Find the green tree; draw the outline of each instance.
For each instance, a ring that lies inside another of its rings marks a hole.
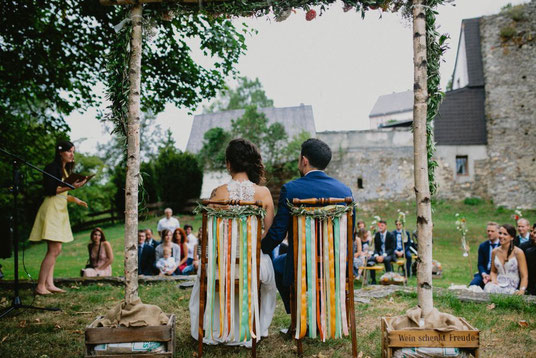
[[[210,169],[225,169],[225,149],[231,138],[231,134],[220,127],[215,127],[207,131],[204,135],[203,146],[198,155],[199,162],[201,167],[206,167]]]
[[[88,203],[88,208],[84,208],[76,205],[69,205],[69,214],[71,223],[75,225],[88,220],[88,214],[109,210],[113,204],[113,198],[115,190],[114,186],[108,179],[106,172],[106,164],[102,159],[94,155],[88,155],[81,153],[77,153],[76,158],[76,172],[84,174],[95,174],[95,177],[90,180],[86,185],[76,190],[75,196]]]
[[[2,60],[0,82],[0,120],[10,120],[25,114],[56,128],[67,128],[63,117],[76,110],[82,110],[101,102],[102,98],[92,89],[99,83],[107,83],[114,74],[107,71],[107,65],[111,60],[105,55],[110,52],[110,46],[118,40],[114,27],[121,23],[128,11],[126,7],[106,7],[93,0],[49,0],[44,2],[11,0],[2,2],[0,9],[0,56]],[[142,79],[142,103],[144,111],[152,110],[156,115],[169,102],[182,107],[193,109],[204,99],[214,97],[217,91],[223,88],[225,77],[235,73],[235,65],[245,50],[245,35],[250,32],[244,24],[240,30],[235,28],[230,19],[210,17],[201,14],[191,15],[175,12],[171,18],[162,15],[169,13],[171,4],[145,4],[144,12],[146,35],[143,51]],[[192,39],[197,39],[202,53],[215,61],[211,67],[204,67],[192,58],[192,48],[187,44]]]
[[[195,156],[189,153],[183,153],[179,151],[173,146],[166,146],[161,149],[155,163],[155,174],[158,183],[161,199],[179,213],[190,199],[194,199],[199,197],[201,190],[203,175],[202,171]]]
[[[208,106],[204,107],[205,113],[210,113],[229,110],[243,109],[249,106],[255,106],[261,108],[273,107],[273,99],[268,98],[260,81],[257,77],[253,80],[244,77],[238,77],[238,84],[235,89],[227,87],[220,92],[216,100]]]
[[[0,127],[0,140],[2,146],[17,154],[21,154],[38,166],[43,167],[53,159],[55,141],[68,138],[68,127],[64,118],[74,111],[83,111],[102,102],[103,98],[93,89],[101,83],[109,84],[110,77],[118,77],[115,72],[109,72],[107,65],[110,61],[111,45],[117,42],[118,36],[114,28],[125,19],[128,7],[104,7],[95,0],[67,0],[25,1],[7,0],[0,7]],[[224,86],[226,77],[235,74],[235,64],[246,49],[245,36],[251,31],[244,25],[237,29],[229,19],[198,14],[183,14],[173,10],[173,4],[146,4],[144,8],[145,28],[142,69],[142,104],[144,112],[158,114],[168,102],[192,110],[203,100],[212,97]],[[28,172],[25,190],[21,198],[21,238],[30,230],[42,195],[41,175]],[[194,39],[202,53],[213,60],[212,66],[203,67],[192,56],[193,50],[189,45]],[[119,196],[124,195],[124,173],[113,165],[114,169],[111,174]],[[0,196],[0,213],[3,219],[9,217],[11,201],[8,193],[2,192]],[[10,165],[0,161],[1,184],[7,184],[11,175]],[[125,141],[117,142],[118,155],[114,164],[121,163]],[[123,213],[125,203],[118,203]],[[165,16],[171,12],[175,13],[173,17]]]
[[[220,170],[225,168],[225,149],[230,139],[240,137],[250,140],[258,146],[262,155],[266,170],[267,185],[272,189],[278,189],[285,182],[298,176],[297,160],[301,149],[301,143],[310,137],[309,133],[304,131],[289,140],[288,135],[283,125],[277,122],[268,126],[268,121],[265,115],[257,111],[256,106],[247,106],[242,117],[232,121],[231,128],[229,132],[219,127],[213,128],[205,133],[203,146],[198,156],[201,164],[207,169]]]

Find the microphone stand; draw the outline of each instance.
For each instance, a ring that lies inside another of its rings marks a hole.
[[[0,314],[0,319],[16,309],[25,308],[50,311],[60,311],[60,308],[49,308],[32,306],[23,304],[19,294],[19,254],[18,212],[18,195],[20,191],[21,179],[21,175],[19,165],[23,164],[55,180],[60,185],[75,189],[72,185],[64,182],[60,179],[26,161],[0,147],[0,153],[10,158],[13,170],[12,185],[10,190],[13,195],[13,213],[10,217],[9,224],[10,239],[12,240],[14,247],[14,297],[12,301],[11,306],[3,310]]]

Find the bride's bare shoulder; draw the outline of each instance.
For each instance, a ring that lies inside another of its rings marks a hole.
[[[228,199],[228,195],[227,184],[224,184],[219,186],[214,189],[213,190],[210,197],[210,200],[223,200]]]
[[[271,193],[267,187],[265,186],[263,186],[255,185],[255,195],[257,199],[270,198],[272,197]]]

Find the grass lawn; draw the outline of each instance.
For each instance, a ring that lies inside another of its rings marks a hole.
[[[34,304],[42,306],[58,306],[62,308],[62,312],[41,312],[30,310],[22,310],[3,319],[0,325],[0,357],[83,357],[84,327],[122,299],[123,287],[101,284],[86,286],[70,286],[66,294],[35,298]],[[443,263],[443,278],[433,281],[436,287],[448,287],[451,283],[467,285],[476,269],[476,252],[479,243],[485,239],[485,227],[488,220],[513,223],[511,211],[496,207],[486,202],[480,202],[474,205],[448,201],[434,202],[434,258]],[[483,304],[463,303],[449,294],[435,297],[435,306],[440,310],[464,317],[481,331],[481,357],[536,357],[536,305],[526,304],[517,297],[493,297],[495,308],[491,309]],[[359,350],[366,356],[380,357],[380,317],[401,314],[417,303],[416,294],[398,294],[391,297],[372,300],[371,304],[356,304],[356,312]],[[190,337],[188,303],[190,290],[179,290],[174,282],[140,285],[140,295],[144,303],[158,304],[165,312],[177,314],[176,357],[192,357],[196,349],[196,341]],[[281,301],[279,301],[270,330],[270,336],[259,345],[258,352],[261,357],[295,357],[294,343],[277,333],[279,329],[288,326],[290,319],[284,312]],[[65,245],[56,267],[56,277],[77,277],[87,258],[88,231],[75,234],[75,241]],[[388,219],[389,229],[393,229],[398,209],[409,212],[407,217],[408,229],[413,231],[415,219],[415,206],[411,203],[399,203],[393,204],[377,202],[362,208],[357,216],[370,223],[375,214]],[[342,345],[340,341],[322,342],[305,340],[305,356],[328,357],[347,357],[351,352],[350,340],[346,339]],[[115,255],[113,270],[115,275],[122,275],[123,229],[121,225],[104,227],[105,235],[112,244]],[[459,237],[454,225],[455,213],[463,214],[468,220],[471,267],[462,255]],[[39,266],[45,252],[45,244],[30,245],[25,251],[25,265],[33,279],[37,279]],[[205,347],[206,357],[220,357],[249,356],[249,350],[227,347]],[[7,306],[13,292],[0,287],[0,305]],[[12,259],[0,260],[7,278],[13,278]],[[193,224],[195,231],[200,225],[200,218],[181,217],[181,224]],[[23,289],[21,295],[24,303],[29,304],[34,300],[31,290]],[[522,212],[532,223],[536,218],[536,211]],[[156,218],[139,225],[156,229]],[[529,327],[522,327],[517,323],[521,320],[526,320]],[[409,286],[415,286],[416,282],[413,277],[409,282]],[[21,279],[26,276],[21,266]]]

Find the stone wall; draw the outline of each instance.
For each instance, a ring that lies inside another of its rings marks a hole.
[[[360,202],[372,200],[409,200],[414,199],[413,147],[411,130],[398,128],[360,131],[326,132],[317,132],[317,137],[327,143],[333,150],[333,159],[325,172],[343,182],[351,188],[355,198]],[[489,198],[487,191],[489,174],[489,169],[485,145],[466,145],[464,146],[438,146],[436,156],[439,166],[437,170],[436,177],[439,184],[438,198],[458,200],[473,196]],[[462,177],[455,175],[455,159],[457,155],[467,155],[469,160],[469,175]]]
[[[412,134],[407,130],[380,129],[376,130],[333,132],[317,132],[317,137],[327,143],[333,151],[333,158],[326,171],[330,175],[336,178],[349,186],[358,202],[370,200],[403,200],[411,198],[413,194],[413,163]],[[363,188],[358,188],[359,179]]]
[[[489,164],[490,168],[489,194],[497,205],[526,208],[536,206],[536,1],[524,5],[524,20],[516,22],[506,13],[482,18],[480,26],[485,82]],[[516,36],[505,42],[501,40],[500,31],[508,27],[515,29]]]
[[[487,147],[484,145],[462,145],[456,146],[437,146],[437,150],[436,154],[438,165],[436,172],[436,178],[439,185],[437,196],[439,198],[459,200],[469,197],[477,197],[490,199],[488,192],[489,165],[487,158]],[[462,176],[456,175],[455,169],[457,155],[468,155],[468,175]]]

